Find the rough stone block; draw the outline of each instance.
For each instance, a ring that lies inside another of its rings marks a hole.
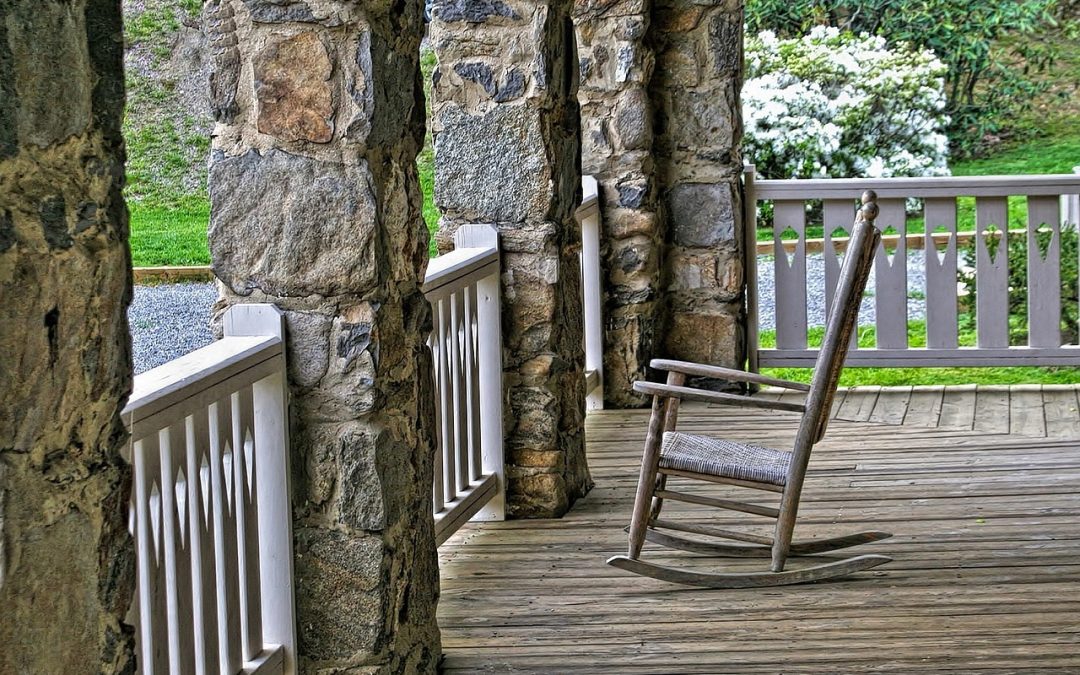
[[[441,130],[435,140],[435,188],[436,202],[441,210],[457,218],[479,222],[522,222],[528,220],[543,220],[551,209],[554,190],[551,167],[547,159],[539,111],[525,106],[502,104],[480,113],[470,114],[457,105],[446,105],[436,113]]]
[[[730,184],[682,183],[671,189],[667,198],[670,226],[674,242],[679,245],[691,247],[710,247],[722,241],[734,240],[735,234],[737,198]]]
[[[383,541],[375,536],[312,528],[299,528],[294,532],[295,548],[295,577],[297,588],[303,591],[296,594],[297,610],[301,619],[297,624],[299,651],[307,661],[349,659],[366,656],[354,651],[356,645],[375,645],[377,636],[383,632],[385,596],[389,589],[382,585],[384,550]]]
[[[628,150],[638,150],[646,148],[651,144],[651,133],[648,98],[642,88],[634,87],[621,95],[615,109],[614,125],[618,139],[623,149]]]
[[[693,362],[737,368],[741,342],[742,328],[736,315],[727,312],[713,313],[705,313],[703,309],[695,313],[676,312],[671,316],[668,334],[665,343],[666,352],[670,357]]]
[[[258,130],[284,141],[307,141],[326,144],[333,138],[333,120],[332,91],[329,82],[333,67],[326,47],[315,32],[305,32],[289,38],[271,41],[254,59],[255,90],[258,101]]]
[[[376,281],[373,231],[376,223],[375,202],[366,167],[323,162],[274,150],[261,155],[253,150],[239,156],[226,158],[219,155],[212,160],[210,174],[211,220],[209,238],[215,274],[235,293],[246,296],[255,289],[278,296],[361,294],[371,289]]]

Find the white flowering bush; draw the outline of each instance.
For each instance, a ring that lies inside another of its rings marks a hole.
[[[836,28],[819,26],[802,38],[779,39],[768,30],[746,40],[746,78],[742,94],[745,130],[744,155],[765,178],[934,176],[948,174],[944,81],[947,71],[931,50],[914,50],[903,44],[889,47],[883,38],[842,32]]]

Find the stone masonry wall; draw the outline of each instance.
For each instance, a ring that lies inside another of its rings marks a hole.
[[[133,629],[122,622],[133,598],[135,546],[126,529],[129,470],[120,453],[127,437],[119,415],[131,388],[131,360],[126,311],[131,295],[127,211],[122,198],[124,150],[119,128],[124,102],[120,4],[103,0],[8,0],[0,3],[0,587],[0,673],[133,673]]]
[[[663,196],[663,208],[668,229],[665,277],[669,314],[664,351],[670,357],[731,367],[741,367],[744,349],[743,246],[740,177],[742,169],[740,92],[742,79],[743,12],[741,0],[721,0],[703,3],[693,0],[656,0],[650,37],[656,56],[656,70],[649,89],[656,113],[655,153]]]
[[[490,0],[434,0],[431,41],[439,63],[433,78],[435,153],[435,200],[442,214],[440,237],[448,237],[464,222],[492,223],[498,228],[503,254],[503,328],[508,512],[514,517],[552,517],[561,515],[592,486],[585,460],[583,432],[584,397],[580,273],[579,266],[580,232],[572,214],[580,201],[579,115],[576,94],[578,76],[570,0]]]
[[[219,310],[238,302],[274,302],[286,313],[290,391],[296,590],[300,665],[304,672],[434,672],[441,653],[435,615],[438,575],[431,508],[434,414],[430,355],[424,343],[431,326],[430,308],[419,289],[427,264],[428,235],[420,214],[421,194],[414,162],[423,136],[423,97],[419,77],[419,42],[423,33],[420,2],[212,0],[204,8],[212,53],[211,102],[217,119],[210,168],[211,217],[210,240],[214,271],[223,286]]]
[[[579,96],[582,112],[582,171],[598,179],[603,214],[601,239],[605,294],[605,397],[610,405],[625,407],[640,405],[644,398],[632,392],[632,381],[645,378],[648,359],[655,354],[663,320],[662,274],[663,242],[657,202],[659,191],[653,154],[653,118],[648,89],[654,66],[654,56],[646,40],[651,18],[651,0],[577,0],[575,11],[581,78]]]

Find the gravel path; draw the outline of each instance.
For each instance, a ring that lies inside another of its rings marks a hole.
[[[129,311],[129,320],[133,337],[135,372],[140,373],[211,343],[213,337],[209,328],[211,306],[216,299],[216,291],[212,282],[135,287],[134,301]],[[810,326],[824,324],[824,258],[813,254],[808,257],[808,317]],[[759,313],[762,331],[773,329],[775,325],[774,299],[775,293],[773,258],[759,257],[759,294],[762,304]],[[925,288],[923,251],[917,250],[908,253],[908,294]],[[922,319],[925,315],[925,299],[908,298],[908,320]],[[860,312],[860,325],[873,325],[875,317],[873,297],[866,297]],[[873,274],[868,285],[868,293],[874,289]]]
[[[809,254],[807,258],[807,302],[808,326],[824,325],[825,308],[824,287],[825,272],[824,259],[820,254]],[[908,321],[924,319],[925,315],[925,264],[922,250],[908,251],[907,276],[909,293],[908,306]],[[775,329],[775,313],[773,301],[775,297],[774,260],[772,256],[759,256],[758,260],[760,309],[759,318],[761,331]],[[876,282],[872,273],[867,286],[867,294],[860,309],[859,325],[873,325],[875,321],[875,310],[873,294]],[[920,296],[913,299],[912,295]]]
[[[135,287],[134,300],[129,310],[129,323],[133,338],[135,374],[141,373],[209,344],[213,339],[209,326],[211,306],[218,296],[213,283],[184,283]]]

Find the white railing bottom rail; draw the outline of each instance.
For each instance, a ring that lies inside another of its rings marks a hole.
[[[423,289],[433,311],[433,329],[429,342],[433,358],[436,399],[436,434],[438,441],[434,466],[433,503],[437,543],[441,544],[470,519],[497,520],[505,519],[505,483],[502,418],[502,348],[500,306],[500,256],[496,231],[488,225],[463,225],[455,234],[455,250],[430,261]]]
[[[293,597],[291,516],[289,498],[285,365],[282,314],[271,305],[238,305],[225,314],[224,339],[135,377],[134,390],[122,415],[131,435],[128,460],[133,463],[131,526],[137,548],[137,642],[139,671],[145,674],[180,673],[296,673],[296,645]]]

